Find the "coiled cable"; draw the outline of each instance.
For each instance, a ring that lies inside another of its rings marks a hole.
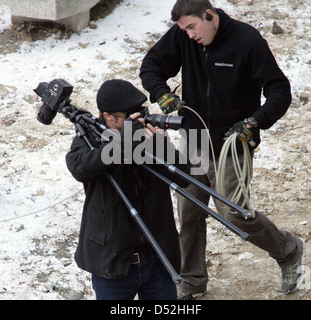
[[[253,178],[252,161],[249,149],[246,141],[242,141],[243,151],[243,165],[241,168],[236,142],[238,133],[234,133],[226,139],[221,151],[218,162],[218,169],[212,141],[209,133],[209,129],[200,114],[191,108],[185,105],[181,100],[179,109],[187,109],[196,115],[202,123],[208,134],[214,168],[216,183],[216,192],[225,197],[232,202],[240,205],[241,207],[246,208],[251,212],[251,217],[255,218],[255,212],[252,206],[250,196],[250,191],[252,176]],[[238,183],[235,190],[229,199],[227,195],[225,186],[226,182],[226,164],[230,151],[234,168]],[[238,213],[229,209],[231,214],[236,214]],[[244,198],[243,202],[239,204],[240,198]]]

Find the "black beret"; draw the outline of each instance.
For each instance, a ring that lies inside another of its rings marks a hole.
[[[116,79],[112,79],[104,82],[98,91],[97,96],[97,103],[98,109],[102,112],[106,112],[110,113],[117,112],[125,112],[125,113],[136,110],[139,107],[143,105],[143,103],[147,101],[147,98],[144,94],[128,81]]]

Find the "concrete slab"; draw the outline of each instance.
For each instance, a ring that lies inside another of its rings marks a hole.
[[[87,26],[89,22],[90,13],[90,9],[97,4],[101,0],[29,0],[0,0],[0,5],[5,5],[9,7],[11,11],[12,21],[14,23],[25,20],[48,20],[55,21],[62,24],[68,25],[70,29],[76,32],[80,32],[83,28]]]

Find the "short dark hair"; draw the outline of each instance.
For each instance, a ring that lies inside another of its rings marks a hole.
[[[213,11],[216,15],[217,14],[216,10],[210,2],[209,0],[177,0],[171,12],[171,17],[174,22],[178,21],[182,16],[187,16],[191,15],[196,16],[202,18],[205,11],[209,9]]]

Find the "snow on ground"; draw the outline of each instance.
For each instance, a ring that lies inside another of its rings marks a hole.
[[[125,71],[130,81],[141,89],[141,85],[137,70],[149,44],[155,40],[154,35],[161,35],[169,28],[170,12],[175,0],[158,1],[148,0],[123,0],[107,18],[96,21],[97,28],[87,28],[79,34],[73,34],[67,39],[61,39],[55,34],[46,39],[33,42],[24,42],[18,51],[0,55],[1,70],[0,87],[0,118],[11,116],[15,117],[16,122],[9,126],[0,123],[0,299],[62,299],[74,294],[86,298],[93,298],[89,280],[89,275],[77,268],[72,258],[79,229],[83,198],[82,185],[75,181],[67,170],[64,159],[74,135],[74,126],[59,114],[51,126],[45,126],[36,121],[36,114],[41,102],[32,91],[41,82],[49,82],[56,78],[62,78],[74,85],[73,104],[88,109],[95,114],[96,110],[95,101],[96,92],[102,82],[113,77],[123,77]],[[298,2],[295,12],[295,25],[283,25],[287,32],[294,30],[297,41],[290,47],[282,47],[285,36],[274,47],[277,60],[285,73],[291,81],[295,98],[311,83],[310,63],[311,59],[310,40],[310,5]],[[244,19],[249,18],[255,27],[271,26],[273,21],[270,15],[264,16],[255,12],[244,1],[242,8],[246,13]],[[214,0],[215,6],[223,8],[234,17],[241,18],[242,13],[237,11],[234,1]],[[270,1],[271,9],[290,15],[293,9],[288,2]],[[10,26],[11,21],[6,7],[0,7],[0,32]],[[269,158],[271,166],[278,166],[279,161],[272,158],[270,151],[263,146],[257,162]],[[307,39],[301,47],[301,39],[307,35]]]
[[[74,246],[68,256],[64,251],[59,258],[56,253],[66,244],[68,234],[73,234],[76,240],[79,228],[83,199],[82,185],[75,181],[67,170],[64,159],[74,135],[74,126],[60,115],[51,126],[44,126],[35,119],[39,104],[39,99],[33,104],[34,96],[33,90],[41,82],[49,82],[56,78],[64,78],[76,88],[73,96],[84,95],[94,113],[96,91],[104,80],[108,79],[118,69],[121,77],[122,70],[131,68],[133,63],[143,58],[143,52],[136,53],[132,45],[143,43],[155,33],[162,33],[167,30],[170,10],[174,1],[158,2],[142,0],[138,1],[124,1],[106,18],[97,22],[97,29],[86,28],[79,34],[73,34],[69,39],[59,40],[55,35],[45,40],[34,42],[24,42],[18,51],[1,57],[1,87],[6,89],[0,93],[1,97],[0,117],[20,111],[17,122],[9,128],[1,124],[0,155],[1,178],[0,183],[0,227],[1,237],[0,241],[1,273],[0,299],[56,299],[62,296],[63,287],[75,288],[78,292],[86,290],[80,283],[79,274],[83,279],[89,275],[78,269],[72,259]],[[6,10],[2,10],[1,21],[10,23]],[[136,75],[135,84],[141,88],[140,81]],[[61,278],[62,270],[66,273],[66,279]]]

